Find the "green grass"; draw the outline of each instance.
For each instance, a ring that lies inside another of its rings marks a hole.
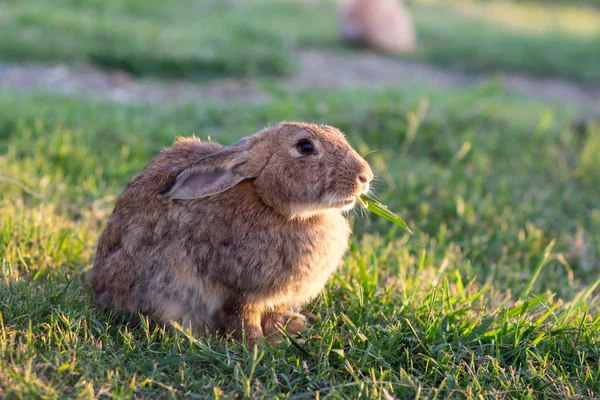
[[[538,2],[486,1],[475,3],[469,0],[453,0],[451,4],[453,12],[507,28],[511,28],[519,32],[545,34],[554,33],[558,30],[569,34],[583,36],[600,34],[600,13],[596,10],[585,7],[575,7],[572,1],[568,1],[561,4],[551,4]],[[440,0],[417,0],[419,4],[427,5],[448,6],[448,2],[444,2]]]
[[[600,82],[600,55],[597,50],[600,46],[600,11],[589,8],[582,9],[572,6],[543,6],[498,1],[483,5],[460,1],[456,4],[425,0],[420,8],[416,6],[414,15],[420,42],[417,58],[443,66],[448,66],[468,71],[507,71],[524,72],[532,74],[561,76],[586,81]]]
[[[265,398],[386,398],[387,394],[402,398],[541,398],[587,398],[600,396],[600,331],[598,273],[600,250],[600,132],[597,126],[578,133],[571,130],[571,117],[566,111],[505,96],[491,85],[464,92],[439,93],[386,91],[378,93],[342,92],[282,96],[260,107],[233,103],[226,108],[208,104],[179,107],[132,107],[38,95],[0,93],[0,397],[19,398],[111,397],[116,398],[246,397]],[[343,129],[359,152],[366,155],[376,174],[378,197],[418,232],[415,239],[381,218],[352,215],[355,234],[343,265],[322,295],[308,306],[317,317],[300,341],[286,340],[281,347],[248,349],[242,345],[179,335],[161,327],[149,328],[146,322],[126,326],[118,317],[96,307],[83,279],[91,264],[95,242],[125,182],[177,134],[207,136],[229,143],[270,123],[292,119],[330,123]]]
[[[62,0],[50,3],[38,0],[12,0],[2,6],[3,22],[0,26],[0,51],[2,58],[10,60],[72,61],[86,62],[109,68],[121,69],[137,75],[152,75],[174,77],[209,78],[226,75],[256,75],[285,74],[293,68],[292,50],[298,37],[308,41],[315,36],[305,25],[307,21],[326,27],[328,17],[320,12],[321,7],[294,2],[290,3],[260,1],[256,3],[229,0],[201,2],[186,0],[175,0],[171,2],[130,0],[121,1],[77,0]],[[259,23],[266,18],[269,24]]]
[[[197,2],[190,0],[159,1],[123,0],[62,0],[50,2],[42,0],[9,0],[0,5],[0,52],[2,60],[19,61],[23,60],[81,62],[125,70],[134,74],[147,76],[209,78],[223,76],[285,75],[297,68],[293,52],[298,48],[320,46],[339,48],[336,37],[337,21],[336,3],[328,0],[305,2],[297,0],[228,0]],[[428,0],[419,0],[412,5],[420,46],[413,58],[470,71],[506,70],[567,77],[587,81],[600,81],[600,27],[600,10],[570,5],[526,4],[494,1],[482,4],[462,1],[450,3]]]
[[[539,0],[538,1],[526,0],[513,0],[517,3],[531,4],[540,5],[554,4],[561,5],[578,5],[585,6],[600,7],[600,1],[596,0],[547,0],[543,1]],[[483,3],[488,3],[494,0],[474,0]]]

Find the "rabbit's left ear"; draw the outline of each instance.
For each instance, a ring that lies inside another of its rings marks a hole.
[[[166,203],[173,199],[198,199],[224,192],[245,179],[257,177],[269,158],[257,154],[252,143],[248,138],[242,140],[220,151],[205,156],[185,169],[179,174],[165,191],[158,196],[160,200]]]

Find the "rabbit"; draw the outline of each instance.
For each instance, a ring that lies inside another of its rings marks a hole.
[[[350,228],[344,214],[354,206],[356,196],[368,192],[373,173],[367,162],[350,146],[341,132],[332,126],[292,122],[285,122],[264,129],[229,146],[192,138],[180,138],[170,147],[159,153],[142,171],[132,178],[119,198],[98,242],[93,266],[88,275],[88,281],[100,305],[128,314],[146,314],[152,321],[167,324],[175,320],[194,334],[208,331],[229,335],[234,339],[255,342],[265,338],[276,344],[282,328],[293,334],[303,331],[307,324],[305,316],[296,312],[319,293],[340,263],[348,247]]]
[[[410,14],[401,0],[349,0],[342,5],[340,16],[340,35],[342,40],[351,43],[363,45],[389,53],[406,53],[414,51],[416,44],[416,38]]]

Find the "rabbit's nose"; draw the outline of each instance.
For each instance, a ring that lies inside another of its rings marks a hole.
[[[361,193],[366,193],[369,188],[369,184],[373,178],[373,173],[368,163],[363,159],[357,155],[354,161],[355,184],[357,185],[357,189],[361,189]]]
[[[361,169],[358,175],[358,177],[359,181],[363,184],[367,184],[372,180],[374,176],[372,171],[369,165],[365,160],[361,164]]]
[[[370,182],[373,178],[373,174],[368,164],[365,169],[358,174],[357,179],[360,182],[358,186],[362,188],[361,192],[366,194],[369,190],[370,185],[369,184]]]

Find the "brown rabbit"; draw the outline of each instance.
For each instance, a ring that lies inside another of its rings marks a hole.
[[[402,0],[347,0],[342,6],[340,17],[340,32],[342,40],[367,46],[390,53],[403,53],[412,52],[416,45],[416,39],[411,17]]]
[[[330,126],[299,123],[283,123],[267,128],[228,147],[195,139],[181,139],[158,155],[130,181],[117,203],[98,244],[94,265],[88,278],[101,304],[128,313],[142,313],[161,323],[176,321],[196,332],[211,331],[231,334],[240,340],[243,327],[249,342],[268,335],[273,342],[277,340],[278,327],[285,327],[292,335],[305,329],[306,318],[293,312],[316,296],[337,267],[346,251],[350,228],[342,213],[354,207],[356,196],[368,191],[373,174],[368,164],[351,148],[341,132]]]

